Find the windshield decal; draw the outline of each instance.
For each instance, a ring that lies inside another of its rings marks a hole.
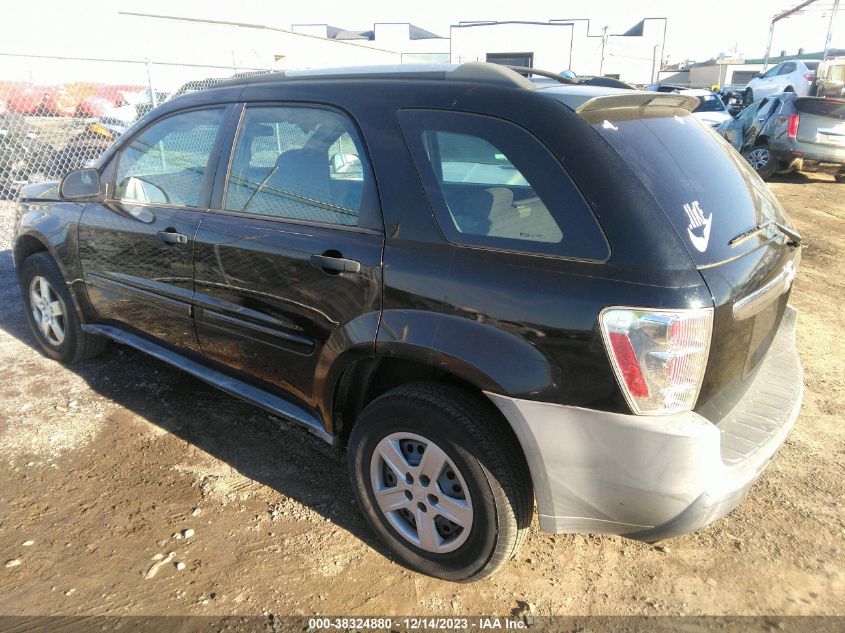
[[[711,210],[710,216],[705,217],[697,199],[691,203],[683,205],[689,221],[687,229],[688,235],[693,246],[700,252],[705,252],[708,246],[711,229],[713,215]]]

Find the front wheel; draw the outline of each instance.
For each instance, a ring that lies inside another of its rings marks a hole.
[[[491,404],[460,389],[448,385],[422,384],[400,387],[383,395],[367,406],[353,428],[348,449],[350,472],[358,502],[372,528],[402,564],[426,574],[451,581],[477,580],[495,572],[516,554],[528,531],[533,509],[533,497],[529,472],[519,444]]]
[[[106,339],[82,331],[80,320],[77,314],[65,281],[57,264],[47,252],[39,252],[28,257],[22,264],[20,274],[20,285],[29,325],[45,355],[64,363],[71,364],[94,356],[105,350]]]
[[[779,162],[774,156],[767,144],[760,144],[743,153],[743,155],[752,167],[758,174],[764,180],[772,176],[780,167]]]

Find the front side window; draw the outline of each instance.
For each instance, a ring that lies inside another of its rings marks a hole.
[[[115,199],[130,202],[197,207],[204,178],[215,141],[223,123],[225,110],[221,108],[185,112],[171,116],[153,123],[134,138],[121,152],[117,168]]]
[[[242,119],[227,183],[224,206],[226,210],[257,214],[292,220],[358,227],[360,211],[373,196],[374,184],[372,173],[362,151],[357,132],[344,116],[326,109],[303,107],[262,106],[247,108]]]
[[[782,65],[777,65],[769,70],[763,74],[763,78],[769,78],[778,75],[781,69],[782,69]]]
[[[400,124],[439,225],[448,240],[456,244],[594,260],[605,260],[608,254],[606,241],[590,209],[564,170],[544,146],[526,130],[503,120],[472,114],[446,111],[402,110],[399,114]]]

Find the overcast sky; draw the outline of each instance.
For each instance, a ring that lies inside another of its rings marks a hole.
[[[374,22],[410,22],[444,36],[449,36],[449,25],[468,20],[538,20],[573,18],[590,18],[591,32],[598,33],[607,24],[609,33],[622,33],[644,17],[668,17],[666,53],[671,63],[687,59],[704,60],[735,48],[747,57],[761,57],[765,51],[769,22],[773,15],[798,4],[800,0],[658,0],[639,2],[631,0],[552,1],[486,0],[482,1],[426,0],[412,2],[396,0],[357,0],[349,2],[318,0],[295,1],[273,0],[75,0],[49,0],[29,3],[18,0],[0,0],[4,20],[0,50],[11,48],[16,52],[37,52],[39,39],[47,38],[71,55],[81,39],[97,38],[92,26],[110,24],[126,26],[131,18],[116,18],[118,10],[266,24],[286,28],[295,23],[325,23],[353,30],[370,29]],[[777,23],[772,49],[774,55],[783,49],[793,54],[800,46],[810,52],[823,50],[831,0],[820,0],[804,14]],[[845,9],[843,5],[834,24],[833,46],[845,48]],[[126,40],[125,56],[131,56],[131,40]]]

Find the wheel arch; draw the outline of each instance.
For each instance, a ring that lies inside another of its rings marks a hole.
[[[488,401],[483,392],[486,387],[484,381],[447,369],[440,363],[423,361],[403,356],[372,355],[355,361],[347,367],[336,382],[333,393],[332,410],[333,431],[340,439],[340,444],[345,445],[361,411],[371,402],[388,391],[408,384],[426,382],[452,385],[475,395],[481,400]]]
[[[56,257],[55,252],[51,252],[48,241],[40,237],[27,233],[17,237],[14,244],[12,253],[17,275],[20,277],[21,266],[26,259],[32,255],[39,252],[48,252],[58,264],[63,273],[65,272]]]

